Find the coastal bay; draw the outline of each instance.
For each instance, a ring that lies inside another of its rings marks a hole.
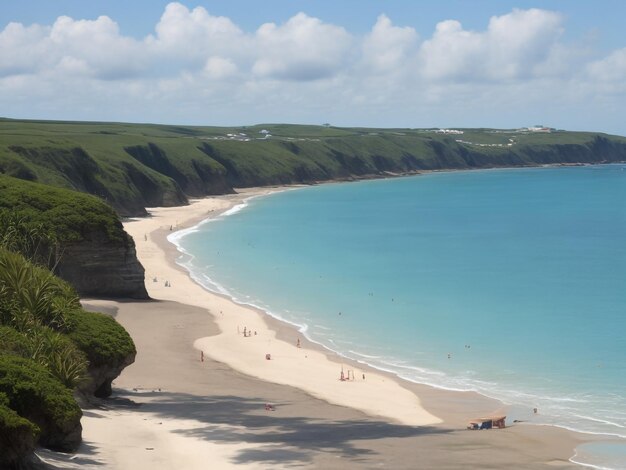
[[[353,363],[349,366],[366,374],[365,383],[341,383],[338,372],[344,360],[302,339],[301,349],[295,346],[299,333],[289,326],[199,288],[175,262],[178,252],[165,238],[175,229],[189,228],[203,219],[224,212],[252,195],[266,193],[268,188],[194,201],[188,207],[152,209],[150,218],[126,222],[125,228],[136,240],[138,256],[148,272],[146,286],[154,302],[87,301],[88,306],[114,312],[117,320],[130,332],[138,347],[137,361],[114,382],[115,399],[100,410],[85,414],[85,444],[113,468],[122,468],[139,455],[157,459],[161,468],[174,468],[179,452],[170,452],[172,439],[181,440],[174,447],[186,450],[185,468],[203,468],[209,458],[217,469],[241,466],[281,468],[297,464],[315,468],[333,468],[339,457],[343,468],[369,468],[384,463],[390,468],[483,466],[537,468],[576,468],[568,461],[576,445],[589,437],[555,428],[520,425],[490,432],[465,431],[466,420],[502,411],[502,404],[474,393],[452,392],[400,381],[395,377]],[[307,369],[306,363],[296,364],[291,383],[269,376],[262,367],[242,374],[238,369],[245,354],[259,355],[252,336],[244,339],[232,322],[237,315],[245,315],[245,323],[261,338],[272,339],[271,366],[282,361],[326,361],[332,365],[332,382],[314,390],[297,380]],[[337,407],[327,390],[356,386],[376,388],[384,382],[396,390],[412,392],[400,401],[387,394],[378,395],[379,409],[371,409],[356,400]],[[427,413],[409,425],[394,410],[407,404],[403,399]],[[224,356],[210,339],[228,335],[234,344]],[[105,424],[119,422],[118,414],[124,414],[125,425],[112,433]],[[441,423],[428,423],[424,416],[441,418]],[[205,348],[204,362],[194,345]],[[276,411],[265,411],[265,403],[272,403]],[[115,446],[115,439],[122,439],[127,445]]]

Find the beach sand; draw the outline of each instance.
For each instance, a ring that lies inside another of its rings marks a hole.
[[[264,188],[244,191],[239,194],[199,199],[184,207],[150,209],[151,217],[125,222],[125,228],[136,242],[138,256],[146,270],[146,286],[153,301],[135,302],[84,300],[89,309],[113,314],[135,340],[138,351],[136,363],[127,368],[114,383],[114,396],[84,412],[84,443],[80,451],[71,457],[42,451],[42,458],[58,468],[132,468],[171,469],[272,468],[300,467],[309,468],[581,468],[568,461],[576,445],[586,440],[585,436],[552,427],[517,424],[504,430],[468,431],[464,428],[470,418],[507,412],[502,403],[473,393],[451,392],[402,381],[393,376],[347,361],[307,341],[294,328],[201,288],[174,262],[179,253],[165,238],[175,230],[189,227],[240,203],[246,198],[278,190]],[[354,371],[355,381],[340,381],[341,368]],[[253,333],[244,338],[243,328]],[[265,409],[269,402],[274,410]]]

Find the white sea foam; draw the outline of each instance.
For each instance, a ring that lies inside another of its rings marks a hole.
[[[606,424],[624,429],[626,429],[626,426],[608,420],[597,418],[596,418],[589,416],[574,414],[574,416],[581,418],[581,419],[593,421]]]
[[[229,209],[225,211],[220,215],[225,216],[229,216],[235,214],[239,212],[245,208],[249,206],[247,202],[243,202],[243,203],[236,205]]]

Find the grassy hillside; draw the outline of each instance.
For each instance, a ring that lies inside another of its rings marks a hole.
[[[93,194],[105,199],[123,215],[142,215],[146,206],[185,204],[186,197],[228,193],[235,187],[298,182],[302,183],[432,169],[536,165],[550,163],[579,163],[626,160],[626,138],[595,133],[561,131],[546,133],[483,129],[461,129],[462,134],[443,134],[434,129],[378,129],[272,124],[230,128],[104,123],[0,120],[0,173]]]

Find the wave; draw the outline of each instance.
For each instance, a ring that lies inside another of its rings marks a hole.
[[[583,419],[597,422],[606,424],[624,429],[626,429],[626,426],[608,420],[596,418],[588,416],[580,415],[574,415],[579,418]]]
[[[239,212],[245,208],[249,206],[245,199],[244,202],[240,204],[238,204],[227,210],[222,213],[221,216],[229,216],[235,214]]]

